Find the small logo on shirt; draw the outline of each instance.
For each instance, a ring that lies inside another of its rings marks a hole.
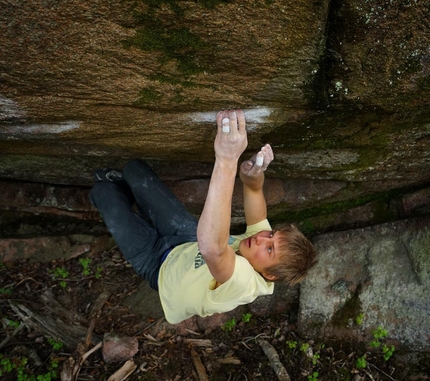
[[[195,269],[197,269],[202,266],[206,264],[206,262],[203,257],[201,253],[199,251],[195,258]],[[228,244],[231,245],[236,241],[236,238],[235,238],[231,236],[229,238]]]
[[[207,264],[206,263],[201,253],[200,252],[196,255],[195,260],[195,269],[197,269],[203,265]]]

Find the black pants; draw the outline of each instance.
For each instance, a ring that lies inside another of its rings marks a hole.
[[[166,185],[162,182],[147,164],[139,160],[135,160],[128,163],[124,168],[123,175],[124,180],[114,182],[104,181],[96,183],[90,193],[90,199],[93,205],[99,210],[106,225],[124,256],[138,274],[148,281],[153,289],[158,290],[158,275],[163,254],[173,246],[188,242],[196,242],[197,221],[194,216],[189,213],[182,204]],[[134,213],[133,206],[136,202],[138,213]]]

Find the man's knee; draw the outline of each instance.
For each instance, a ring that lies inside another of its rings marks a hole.
[[[136,180],[140,180],[143,178],[152,177],[154,173],[149,165],[143,161],[138,159],[136,159],[127,163],[124,168],[123,173],[124,178],[131,186]]]
[[[90,201],[93,206],[97,207],[98,201],[102,198],[103,198],[109,197],[109,194],[114,190],[115,186],[116,185],[112,182],[108,181],[101,181],[94,184],[94,185],[90,192],[89,197]]]

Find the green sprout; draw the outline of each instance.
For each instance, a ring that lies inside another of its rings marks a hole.
[[[54,350],[59,350],[63,347],[63,343],[52,338],[49,338],[48,341],[50,345],[51,345]]]
[[[242,315],[242,320],[244,323],[248,323],[251,319],[252,315],[251,313],[247,313]]]
[[[7,287],[5,288],[0,288],[0,294],[5,295],[3,296],[8,296],[12,294],[13,288],[11,287]]]
[[[297,347],[297,341],[287,341],[286,343],[290,349],[293,349]]]
[[[361,325],[363,322],[364,318],[364,314],[362,313],[361,313],[356,317],[355,321],[357,325]]]
[[[16,321],[10,319],[6,319],[7,324],[13,328],[15,328],[19,327],[20,323]]]
[[[101,278],[103,269],[101,266],[97,266],[95,274],[95,278],[97,279]]]
[[[314,372],[312,375],[308,375],[308,380],[311,381],[317,381],[318,379],[319,374],[318,372]]]
[[[387,337],[388,333],[382,326],[379,326],[377,329],[372,331],[372,333],[375,339],[381,339]]]
[[[389,348],[388,346],[384,344],[382,348],[383,356],[385,361],[388,361],[389,359],[393,354],[395,350],[394,346],[392,344]]]
[[[302,343],[300,347],[300,351],[304,352],[308,352],[307,351],[309,348],[309,343]]]
[[[314,355],[313,353],[312,361],[313,365],[316,365],[319,359],[320,359],[320,355],[319,353],[315,353]]]
[[[371,347],[376,348],[380,347],[381,343],[380,340],[384,338],[388,335],[387,330],[386,330],[381,326],[378,327],[378,328],[372,331],[372,334],[374,338],[375,339],[371,341],[370,344]]]
[[[356,364],[356,368],[358,369],[362,369],[366,368],[367,364],[366,360],[366,356],[364,353],[364,355],[358,358],[357,357]]]
[[[10,374],[7,379],[15,379],[18,381],[51,381],[58,378],[59,374],[58,373],[59,362],[58,359],[52,359],[48,367],[48,372],[44,374],[37,375],[29,374],[30,370],[27,368],[28,360],[26,357],[18,358],[12,358],[4,357],[0,353],[0,376]]]
[[[86,276],[90,274],[90,270],[89,266],[91,263],[91,259],[89,258],[79,258],[79,263],[82,265],[83,269],[83,275]]]
[[[63,280],[60,279],[64,279],[68,277],[69,273],[64,267],[56,267],[52,272],[55,278],[60,280],[60,287],[65,288],[67,287],[67,283]]]
[[[220,328],[226,332],[230,332],[236,325],[236,321],[234,317],[232,319],[224,323],[224,325]]]

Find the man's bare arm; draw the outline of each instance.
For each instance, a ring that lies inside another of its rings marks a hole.
[[[235,262],[235,253],[228,243],[230,229],[232,197],[239,157],[247,146],[247,138],[244,113],[240,110],[217,113],[217,124],[218,130],[214,145],[216,158],[207,196],[203,210],[198,223],[197,236],[199,248],[208,266],[211,273],[218,283],[225,283],[233,274]]]
[[[243,183],[244,208],[246,224],[249,226],[259,222],[267,218],[267,206],[263,191],[263,186],[265,177],[264,172],[274,157],[272,149],[270,145],[266,144],[259,152],[248,160],[242,163],[240,169],[240,177]]]

